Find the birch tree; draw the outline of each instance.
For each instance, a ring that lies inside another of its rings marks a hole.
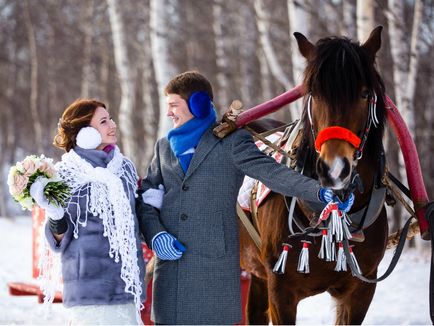
[[[112,33],[115,62],[121,90],[121,98],[119,110],[119,127],[122,137],[123,151],[132,161],[136,163],[138,159],[137,155],[138,155],[136,148],[133,118],[133,111],[135,102],[134,85],[135,84],[133,75],[131,69],[131,65],[128,57],[125,30],[122,19],[118,0],[107,0],[110,22]]]
[[[144,25],[144,37],[143,44],[141,48],[141,61],[143,66],[142,75],[142,101],[144,106],[142,115],[144,131],[143,159],[139,160],[144,162],[142,169],[144,172],[148,163],[152,158],[154,151],[154,145],[158,131],[158,114],[159,112],[157,103],[154,100],[154,86],[155,82],[152,61],[152,56],[150,36],[149,15],[149,4],[145,9],[145,21],[149,23]]]
[[[402,111],[403,101],[403,97],[406,87],[406,78],[408,66],[408,53],[407,48],[408,41],[405,34],[404,7],[404,3],[399,0],[388,0],[388,6],[387,17],[389,28],[389,35],[391,54],[393,65],[393,79],[395,99],[398,108]]]
[[[51,117],[47,123],[49,126],[49,130],[56,130],[55,128],[58,122],[57,109],[59,107],[63,107],[59,103],[57,94],[58,90],[58,84],[55,77],[58,61],[55,55],[52,55],[47,58],[48,65],[46,70],[47,78],[47,90],[48,96],[47,103],[47,107],[50,118]],[[47,44],[49,52],[54,54],[56,49],[55,42],[55,33],[54,26],[48,26],[48,40]],[[51,149],[55,149],[51,146],[49,146],[48,153]],[[46,154],[50,156],[50,153]]]
[[[283,70],[278,60],[271,41],[270,37],[268,33],[269,27],[269,16],[265,8],[263,0],[255,0],[254,4],[257,20],[256,19],[259,34],[260,42],[262,47],[269,66],[270,70],[272,74],[282,85],[286,89],[290,89],[292,84],[290,79],[286,75]]]
[[[30,109],[31,115],[34,131],[34,137],[38,153],[42,154],[43,152],[42,129],[40,115],[38,112],[38,59],[35,32],[30,13],[29,0],[24,0],[24,13],[29,45],[29,51],[31,68],[30,85],[31,89],[30,102]]]
[[[240,48],[240,87],[241,99],[246,109],[258,103],[259,98],[258,93],[259,87],[256,81],[258,77],[259,72],[257,68],[258,64],[257,50],[258,40],[258,35],[255,22],[252,18],[254,15],[254,10],[248,1],[247,3],[240,3],[240,18],[238,21],[238,35],[243,35],[244,43]]]
[[[179,4],[178,0],[150,0],[150,19],[151,35],[152,55],[156,80],[159,94],[159,115],[158,138],[165,136],[171,127],[171,123],[166,115],[166,99],[162,91],[171,78],[177,74],[178,70],[171,60],[170,50],[171,32],[180,30],[179,21]],[[169,28],[171,25],[173,29]]]
[[[415,137],[414,132],[416,130],[416,126],[415,111],[413,106],[414,102],[414,98],[416,87],[417,74],[418,70],[420,54],[420,45],[422,41],[421,25],[423,10],[423,0],[415,0],[413,22],[411,36],[410,57],[407,81],[407,85],[403,100],[403,111],[405,116],[407,116],[408,126],[409,130],[413,132],[413,137]]]
[[[370,32],[375,28],[375,9],[374,11],[375,1],[373,0],[357,0],[357,36],[358,40],[362,42],[366,40],[369,36]]]
[[[346,36],[352,39],[356,39],[357,37],[357,27],[355,23],[357,16],[357,7],[354,1],[355,0],[342,0],[342,4],[343,18],[341,26],[341,34]]]
[[[260,43],[264,53],[267,63],[267,65],[273,77],[287,90],[292,88],[293,84],[292,80],[288,78],[279,62],[271,41],[268,31],[269,29],[269,17],[268,13],[265,8],[264,0],[255,0],[254,5],[255,10],[256,14],[256,19],[259,36]],[[291,117],[290,119],[295,116],[290,112],[288,111]],[[283,114],[278,112],[279,116]]]
[[[262,92],[261,96],[263,100],[267,100],[272,98],[273,96],[271,81],[272,77],[265,54],[262,48],[261,47],[258,51],[258,55],[260,71],[260,83]]]
[[[224,107],[230,106],[230,101],[227,89],[229,82],[227,76],[229,69],[229,58],[227,55],[227,48],[228,44],[226,40],[228,33],[227,28],[231,26],[228,20],[228,13],[224,13],[224,8],[225,0],[214,0],[212,8],[213,10],[213,16],[214,20],[213,25],[215,44],[215,48],[217,71],[216,79],[218,84],[216,90],[218,101]]]
[[[94,13],[94,1],[92,0],[87,2],[87,5],[83,16],[84,36],[83,53],[82,60],[83,58],[82,68],[81,89],[80,96],[83,98],[88,98],[90,93],[89,89],[90,85],[91,75],[92,37],[93,39],[93,26],[94,22],[92,18]]]
[[[288,0],[287,3],[289,22],[289,31],[291,51],[293,82],[292,88],[293,87],[302,83],[303,79],[303,74],[306,64],[305,58],[300,54],[296,40],[293,36],[293,32],[299,32],[305,35],[309,35],[309,16],[307,10],[307,6],[309,5],[309,1]],[[291,104],[291,113],[292,117],[301,117],[302,109],[302,101],[297,101]],[[285,87],[288,89],[291,87]]]
[[[410,132],[414,139],[415,123],[414,111],[412,107],[416,86],[416,81],[420,50],[419,46],[421,42],[421,24],[423,8],[423,4],[422,0],[415,0],[412,29],[410,40],[408,38],[406,34],[404,11],[404,2],[396,0],[388,0],[389,8],[387,16],[389,27],[389,34],[393,67],[393,74],[394,88],[397,106],[402,114]],[[408,44],[410,42],[410,53],[408,50]]]

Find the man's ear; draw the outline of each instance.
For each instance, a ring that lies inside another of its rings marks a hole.
[[[210,113],[212,109],[212,103],[211,99],[207,93],[202,91],[198,92],[195,92],[191,94],[188,100],[188,105],[191,113],[197,118],[203,118],[207,117]]]

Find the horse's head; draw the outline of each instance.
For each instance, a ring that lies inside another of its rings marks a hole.
[[[305,125],[305,142],[310,143],[310,148],[314,147],[319,154],[316,164],[316,172],[322,185],[337,190],[345,189],[350,184],[355,166],[360,158],[367,155],[366,151],[369,143],[370,150],[378,151],[381,145],[384,121],[384,105],[383,100],[384,86],[374,66],[375,56],[381,45],[381,25],[372,31],[367,41],[361,45],[346,38],[333,37],[321,39],[314,46],[304,35],[294,32],[301,54],[308,60],[304,76],[304,88],[306,92],[304,113]]]

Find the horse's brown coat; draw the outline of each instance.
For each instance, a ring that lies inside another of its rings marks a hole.
[[[263,245],[258,251],[245,230],[241,225],[241,266],[252,274],[251,284],[247,308],[247,319],[249,324],[268,324],[269,319],[274,324],[294,324],[296,320],[297,306],[301,299],[327,291],[336,301],[336,324],[361,324],[366,314],[374,294],[376,285],[364,283],[351,275],[351,272],[334,272],[336,262],[327,262],[317,259],[321,238],[308,238],[314,241],[310,248],[310,274],[302,274],[297,271],[298,258],[301,248],[300,239],[288,239],[287,212],[282,195],[272,193],[258,209],[258,227]],[[359,135],[367,118],[367,100],[360,95],[367,90],[375,90],[378,96],[377,110],[380,123],[379,128],[371,129],[362,159],[358,162],[357,167],[365,188],[364,194],[355,191],[356,199],[353,210],[360,209],[367,204],[379,158],[384,124],[384,104],[382,100],[384,86],[374,67],[373,59],[381,44],[381,28],[375,28],[370,37],[362,46],[343,38],[326,38],[313,45],[303,35],[296,33],[300,51],[307,59],[304,86],[313,96],[312,108],[315,133],[328,126],[337,125],[348,128]],[[376,278],[377,268],[384,254],[388,231],[386,212],[384,208],[376,222],[364,231],[365,241],[356,245],[353,250],[364,275],[370,278]],[[322,146],[319,159],[327,167],[338,156],[347,159],[352,167],[354,148],[345,141],[329,140]],[[309,155],[307,167],[314,170],[318,159],[312,150],[313,140],[306,114],[304,114],[304,133],[299,155]],[[289,252],[285,274],[279,276],[271,271],[279,256],[282,242],[289,242],[293,247]],[[327,183],[327,177],[316,171],[322,183]],[[323,307],[312,307],[312,314]],[[306,226],[310,222],[304,217]],[[301,208],[297,207],[297,211],[301,214]],[[333,85],[323,85],[327,82]]]

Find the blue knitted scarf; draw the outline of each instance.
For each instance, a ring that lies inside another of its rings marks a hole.
[[[178,160],[185,174],[186,173],[194,153],[194,150],[184,153],[188,150],[196,148],[203,134],[216,120],[216,113],[214,108],[207,117],[200,119],[195,117],[188,121],[184,124],[177,128],[171,129],[168,133],[167,137],[171,148]]]

